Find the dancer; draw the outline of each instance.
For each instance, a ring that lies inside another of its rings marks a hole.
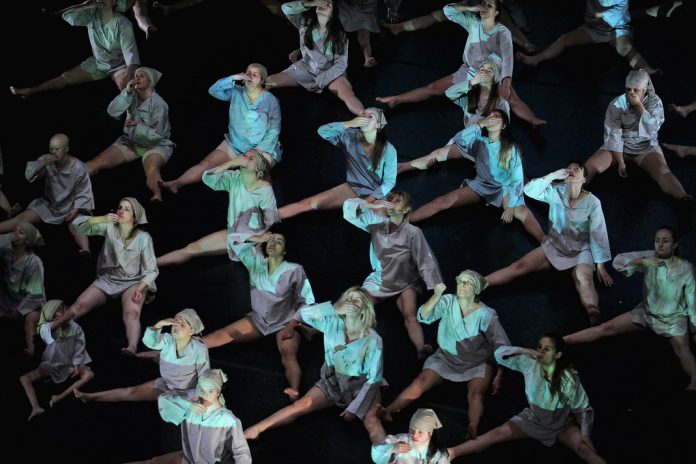
[[[0,285],[0,317],[23,318],[24,325],[25,341],[24,355],[28,358],[33,357],[35,349],[34,338],[36,334],[36,327],[39,320],[39,310],[46,301],[44,286],[44,267],[41,259],[34,253],[34,249],[44,244],[43,238],[37,229],[31,224],[27,222],[21,222],[16,225],[10,234],[0,234],[0,257],[3,262],[3,269],[4,273],[2,285]]]
[[[267,167],[265,159],[259,152],[251,150],[242,155],[236,156],[214,169],[204,172],[202,179],[204,184],[217,191],[227,191],[229,195],[227,222],[228,228],[213,233],[189,244],[185,247],[168,253],[157,259],[157,266],[181,264],[197,256],[208,256],[223,255],[227,252],[230,260],[239,261],[231,245],[243,242],[266,232],[275,223],[279,221],[275,198],[271,184],[263,178]]]
[[[161,320],[152,326],[147,328],[143,337],[143,343],[148,347],[159,351],[159,361],[160,377],[156,379],[134,386],[90,393],[86,393],[76,389],[74,393],[77,398],[84,402],[155,401],[163,392],[171,392],[175,394],[185,396],[190,390],[194,389],[202,374],[210,368],[208,349],[200,339],[200,335],[205,327],[194,309],[188,308],[177,313],[175,317]],[[171,326],[171,333],[162,333],[162,327]]]
[[[45,198],[39,198],[32,201],[25,210],[12,218],[0,223],[0,232],[8,232],[21,222],[37,223],[42,221],[51,224],[67,224],[70,232],[79,248],[79,253],[83,255],[90,255],[88,238],[77,231],[71,223],[78,214],[90,214],[94,207],[94,201],[90,179],[85,164],[81,161],[69,154],[69,140],[67,136],[59,133],[54,135],[49,142],[49,154],[41,156],[35,161],[28,162],[25,171],[25,177],[29,182],[33,182],[40,178],[45,178]]]
[[[386,197],[396,184],[396,174],[397,154],[393,145],[388,141],[385,128],[387,121],[382,110],[375,108],[367,108],[362,115],[349,121],[332,123],[321,126],[318,130],[320,136],[335,146],[340,146],[345,154],[347,167],[346,182],[335,187],[295,203],[283,206],[279,211],[280,219],[286,219],[308,211],[340,208],[347,199],[361,196],[369,202]]]
[[[485,394],[491,386],[493,394],[497,394],[502,385],[503,371],[500,367],[496,369],[492,354],[498,347],[509,344],[509,340],[494,310],[478,300],[478,296],[485,287],[485,281],[479,273],[471,270],[465,270],[456,277],[457,286],[456,295],[449,294],[442,296],[446,288],[442,282],[436,286],[432,296],[418,311],[418,320],[428,324],[441,320],[438,329],[438,350],[426,360],[423,369],[416,379],[386,408],[379,408],[378,413],[386,420],[391,421],[394,415],[420,397],[427,391],[447,380],[455,382],[467,382],[468,420],[467,434],[471,438],[476,438],[480,419],[483,415]]]
[[[417,319],[417,296],[420,291],[420,279],[424,281],[428,290],[432,290],[443,281],[437,261],[421,230],[417,227],[410,224],[408,219],[411,212],[411,196],[407,192],[392,190],[385,201],[380,200],[370,203],[360,199],[347,199],[343,206],[344,219],[371,234],[370,259],[373,271],[361,285],[376,300],[396,297],[396,304],[403,316],[409,338],[415,347],[419,359],[427,356],[433,352],[432,346],[425,344],[422,328]]]
[[[294,50],[290,55],[293,64],[282,72],[269,76],[267,85],[273,87],[291,87],[302,86],[308,91],[318,93],[327,87],[345,103],[349,111],[356,115],[361,115],[365,107],[355,95],[346,76],[349,42],[339,20],[338,3],[334,4],[332,0],[288,1],[282,5],[282,10],[290,22],[299,30],[301,59]]]
[[[61,300],[48,300],[41,309],[38,327],[39,334],[46,345],[39,367],[30,371],[19,378],[32,407],[28,421],[46,412],[40,405],[32,383],[49,377],[53,383],[60,384],[71,378],[77,377],[76,381],[58,395],[52,395],[48,405],[52,408],[60,401],[93,378],[94,374],[87,365],[92,361],[86,350],[85,336],[81,327],[73,321],[68,321],[60,325],[56,324],[55,319],[69,309]]]
[[[633,161],[654,179],[665,193],[676,199],[693,199],[684,190],[681,184],[668,167],[658,141],[658,131],[664,120],[664,114],[661,100],[656,94],[649,75],[644,69],[630,71],[626,79],[626,93],[615,98],[608,106],[605,118],[604,145],[584,163],[589,182],[595,175],[600,174],[613,165],[618,165],[618,172],[621,177],[627,177],[625,158]]]
[[[572,276],[582,304],[592,325],[599,323],[599,299],[593,280],[593,270],[596,265],[597,279],[607,286],[613,285],[613,280],[603,264],[611,259],[606,224],[599,199],[589,192],[581,189],[586,180],[583,166],[578,162],[572,161],[567,168],[555,171],[541,178],[531,180],[524,188],[524,193],[532,198],[549,204],[549,229],[548,236],[540,246],[510,265],[485,276],[489,286],[504,284],[531,272],[553,268],[560,271],[572,269]],[[552,184],[557,180],[563,180],[558,184]]]
[[[200,162],[189,169],[175,180],[160,183],[161,187],[175,195],[181,187],[200,181],[204,171],[217,167],[232,158],[252,151],[261,153],[270,169],[281,159],[282,148],[279,138],[281,127],[281,113],[278,99],[270,92],[265,90],[268,73],[266,67],[258,63],[251,63],[245,71],[219,80],[210,87],[209,94],[221,101],[230,101],[228,130],[219,146],[210,153]],[[239,81],[243,85],[235,85]]]
[[[139,227],[148,222],[145,210],[134,197],[124,197],[119,201],[118,212],[96,217],[78,216],[73,223],[79,232],[88,235],[98,235],[106,237],[97,263],[97,278],[78,298],[68,311],[61,317],[60,323],[70,318],[78,319],[93,309],[106,303],[108,298],[120,298],[127,341],[127,346],[120,350],[127,355],[136,355],[141,332],[140,315],[143,304],[152,300],[156,291],[155,279],[159,273],[156,263],[152,239],[150,235]]]
[[[613,262],[614,268],[627,276],[631,276],[636,272],[644,272],[644,300],[633,309],[597,326],[564,336],[566,344],[589,343],[606,337],[644,329],[648,329],[661,336],[668,338],[690,381],[686,390],[696,390],[696,360],[690,348],[689,333],[689,320],[696,325],[696,281],[692,264],[680,257],[678,235],[672,227],[661,227],[656,230],[653,250],[624,253],[616,256]]]
[[[540,338],[537,350],[507,346],[499,347],[495,353],[495,358],[501,365],[520,372],[524,375],[526,396],[530,406],[500,426],[472,440],[467,441],[448,450],[451,458],[482,451],[497,443],[524,438],[533,438],[550,448],[557,440],[572,450],[585,462],[596,464],[606,463],[597,453],[591,440],[591,435],[594,413],[576,371],[571,367],[568,359],[564,354],[565,347],[562,339],[558,334],[548,333]]]
[[[439,431],[443,426],[433,409],[418,409],[411,419],[409,427],[409,433],[403,433],[395,435],[388,435],[383,443],[372,445],[371,457],[375,464],[411,464],[415,463],[430,464],[449,464],[450,460],[447,450],[441,443],[438,436]]]
[[[418,208],[411,214],[410,221],[416,222],[426,219],[437,213],[450,208],[484,201],[488,204],[502,208],[501,220],[508,224],[514,218],[520,221],[529,234],[541,243],[546,236],[534,215],[525,204],[523,193],[524,179],[520,149],[512,138],[507,115],[502,111],[496,109],[474,125],[460,132],[450,141],[457,145],[460,153],[464,156],[475,161],[476,171],[476,178],[472,180],[466,179],[458,189],[441,196]]]
[[[379,34],[380,31],[377,14],[378,6],[378,0],[340,0],[339,11],[339,19],[344,30],[349,33],[357,32],[357,38],[363,55],[365,68],[372,68],[378,64],[372,53],[371,33]]]
[[[198,379],[198,395],[190,398],[170,392],[161,395],[158,400],[160,414],[164,421],[181,426],[181,438],[182,450],[163,455],[140,463],[178,464],[183,463],[220,463],[251,464],[252,460],[249,448],[242,431],[242,423],[225,405],[225,400],[222,392],[223,384],[227,381],[227,377],[221,369],[208,369]]]
[[[141,158],[146,177],[146,184],[153,195],[149,201],[157,202],[161,201],[160,184],[162,180],[160,170],[171,159],[174,143],[169,139],[171,131],[168,105],[154,89],[163,74],[152,68],[142,67],[136,71],[134,78],[126,87],[108,106],[108,114],[117,120],[126,112],[127,116],[124,126],[124,134],[105,150],[87,163],[90,176],[94,176],[102,170],[112,168],[127,162]]]
[[[660,69],[651,67],[645,59],[634,47],[628,7],[628,0],[586,0],[586,8],[585,21],[583,25],[560,36],[556,41],[543,51],[532,56],[517,52],[515,58],[526,65],[535,67],[541,62],[558,57],[566,48],[595,43],[607,43],[628,61],[629,66],[634,69],[645,69],[650,75],[663,73]]]
[[[67,86],[102,79],[111,76],[119,90],[123,90],[132,78],[140,60],[131,22],[122,13],[128,9],[128,2],[124,0],[88,0],[80,4],[61,10],[62,18],[72,26],[86,26],[87,28],[93,55],[77,66],[35,87],[23,88],[10,86],[11,93],[25,98],[40,92],[62,89]]]
[[[334,405],[344,410],[339,416],[346,421],[353,421],[356,417],[362,420],[373,444],[384,442],[385,432],[375,413],[381,397],[380,387],[388,385],[382,376],[383,359],[381,338],[374,329],[376,320],[371,297],[363,290],[356,286],[346,290],[335,304],[326,302],[302,308],[298,314],[303,322],[324,333],[324,347],[325,361],[322,367],[320,380],[300,399],[245,430],[244,434],[247,439],[256,439],[267,429],[292,422],[298,417]]]
[[[274,334],[289,387],[283,390],[292,402],[298,399],[301,374],[301,370],[297,357],[301,339],[300,333],[294,329],[302,328],[293,317],[298,309],[316,303],[311,286],[302,266],[285,260],[286,248],[286,240],[283,234],[268,232],[258,237],[254,237],[253,242],[233,245],[234,252],[248,270],[251,290],[251,301],[252,311],[239,320],[205,336],[203,341],[210,349],[230,343],[238,343],[254,341],[268,335]]]

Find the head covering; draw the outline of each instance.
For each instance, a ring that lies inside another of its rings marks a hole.
[[[127,201],[131,204],[133,208],[134,218],[134,225],[146,224],[148,222],[146,214],[144,207],[140,204],[138,200],[132,197],[123,197],[119,202],[123,201]]]
[[[26,246],[31,248],[38,247],[44,245],[43,237],[35,226],[28,222],[22,222],[17,225],[23,230],[26,237]]]
[[[649,98],[655,98],[655,91],[650,77],[648,73],[643,69],[638,69],[630,71],[626,78],[625,85],[627,87],[637,88],[641,88],[646,90],[646,96]]]
[[[430,433],[435,429],[441,428],[442,424],[433,410],[431,409],[419,408],[414,414],[411,419],[409,428]]]
[[[464,279],[471,281],[474,285],[475,289],[475,294],[477,295],[486,288],[487,284],[486,280],[482,275],[475,271],[471,270],[465,270],[460,273],[455,279],[457,283]]]
[[[200,334],[204,329],[204,325],[194,309],[190,308],[186,308],[175,315],[179,316],[186,320],[191,328],[194,335]]]
[[[46,302],[43,306],[40,311],[40,317],[38,322],[37,327],[45,323],[51,322],[56,311],[64,304],[62,300],[57,299],[53,299]]]
[[[222,386],[228,379],[225,373],[220,369],[208,369],[202,374],[200,376],[198,380],[198,386],[206,388],[213,388],[219,391],[222,392]],[[220,403],[224,405],[225,401],[223,396],[221,392],[219,398]]]
[[[493,81],[497,83],[501,82],[501,67],[498,61],[490,57],[481,63],[480,69],[485,63],[491,66],[493,70]]]
[[[377,117],[377,129],[379,130],[383,128],[387,125],[387,121],[383,110],[379,108],[374,107],[370,107],[365,109],[366,110],[371,110],[375,112]]]
[[[135,0],[116,0],[115,5],[116,3],[116,11],[123,13],[133,7]]]
[[[150,87],[154,88],[162,76],[162,73],[153,68],[145,67],[141,67],[135,70],[137,72],[139,71],[146,74],[150,82]]]

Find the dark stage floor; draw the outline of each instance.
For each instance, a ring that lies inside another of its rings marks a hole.
[[[297,44],[297,31],[254,1],[208,0],[197,6],[168,16],[152,15],[160,30],[148,41],[136,31],[142,62],[165,73],[157,89],[170,106],[175,155],[163,171],[165,179],[176,176],[217,146],[227,126],[227,105],[208,96],[207,89],[218,78],[242,71],[255,60],[277,73],[287,66],[287,55]],[[71,137],[71,153],[86,161],[118,138],[123,123],[111,120],[104,110],[117,91],[109,80],[74,87],[22,101],[6,92],[8,85],[34,85],[78,63],[90,54],[86,31],[39,12],[40,8],[66,5],[15,1],[2,7],[4,68],[0,82],[4,119],[1,142],[5,163],[3,189],[12,202],[27,203],[42,192],[42,186],[24,182],[24,163],[46,152],[50,135],[63,131]],[[696,396],[683,393],[687,380],[668,342],[647,332],[576,348],[572,354],[596,413],[593,443],[608,462],[688,463],[693,441]],[[0,388],[5,426],[3,454],[22,453],[17,462],[121,462],[146,458],[179,448],[178,429],[161,421],[154,403],[84,405],[71,397],[28,425],[30,407],[16,378],[36,365],[22,360],[22,325],[2,320],[0,325],[5,374]],[[513,119],[513,132],[523,149],[526,175],[532,179],[564,166],[573,158],[585,159],[601,145],[604,112],[609,101],[622,92],[628,65],[606,46],[571,49],[563,57],[533,70],[516,66],[513,83],[519,94],[549,124],[536,133],[522,121]],[[299,89],[277,90],[283,113],[283,162],[272,171],[279,206],[344,182],[344,163],[339,152],[315,134],[320,124],[352,118],[339,100],[329,93],[314,95]],[[365,71],[353,36],[349,76],[361,101],[371,106],[375,98],[426,84],[459,68],[466,31],[449,23],[411,34],[373,36],[379,67]],[[454,210],[420,224],[438,259],[448,287],[454,289],[454,276],[466,267],[487,273],[509,263],[535,247],[519,224],[500,225],[498,209],[477,206]],[[360,283],[369,272],[368,236],[343,220],[339,211],[310,213],[284,222],[291,260],[303,263],[318,301],[334,300],[347,286]],[[246,269],[222,256],[160,270],[157,298],[143,310],[142,324],[151,324],[188,306],[196,308],[210,331],[239,318],[250,308]],[[551,328],[566,334],[588,325],[569,274],[545,272],[485,293],[482,300],[496,309],[512,342],[533,347],[542,332]],[[361,423],[343,423],[337,409],[327,409],[265,434],[252,447],[254,462],[369,463],[369,441]],[[651,248],[655,227],[679,222],[676,208],[644,173],[629,165],[630,177],[622,180],[612,169],[589,187],[603,202],[613,253]],[[212,350],[212,366],[224,369],[230,377],[224,392],[230,408],[249,426],[285,404],[283,371],[273,340]],[[672,19],[635,22],[635,42],[650,62],[666,73],[654,82],[665,105],[696,100],[693,81],[696,64],[691,23],[683,15]],[[198,184],[156,205],[146,205],[157,254],[162,254],[225,226],[227,197]],[[91,391],[139,383],[159,376],[157,366],[121,357],[124,336],[119,307],[114,301],[81,319],[96,378],[84,389]],[[443,97],[387,112],[389,138],[405,161],[443,145],[461,126],[461,110]],[[45,263],[47,296],[72,302],[93,280],[96,260],[81,260],[65,227],[39,226],[49,245],[38,251]],[[421,369],[394,304],[388,302],[378,306],[378,330],[385,344],[386,401],[393,399]],[[542,47],[581,22],[583,1],[523,1],[535,43]],[[123,195],[149,199],[138,162],[105,172],[93,179],[98,215],[112,210]],[[472,165],[452,161],[429,172],[399,178],[398,187],[412,192],[416,206],[458,186],[464,177],[473,177]],[[462,441],[466,425],[466,386],[450,383],[426,395],[416,405],[434,408],[443,420],[447,445]],[[572,451],[527,440],[500,445],[462,462],[578,462]],[[526,406],[521,376],[510,371],[500,396],[489,397],[481,431],[497,426]],[[641,299],[641,277],[627,279],[614,272],[615,286],[599,290],[605,320],[631,308]],[[669,114],[661,132],[662,141],[696,145],[695,115],[681,121]],[[322,360],[321,338],[302,345],[303,392],[317,380]],[[696,158],[682,159],[667,151],[667,160],[688,191],[696,194]],[[401,14],[407,18],[431,11],[443,1],[405,1]],[[695,261],[696,231],[684,229],[680,244],[685,258]],[[411,408],[386,428],[391,433],[407,431]],[[58,387],[49,383],[36,386],[43,405]],[[530,200],[531,208],[545,226],[546,206]],[[426,327],[427,338],[434,342],[437,327]],[[92,248],[96,256],[102,241],[94,238]]]

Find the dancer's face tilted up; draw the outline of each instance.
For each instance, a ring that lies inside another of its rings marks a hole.
[[[668,259],[672,257],[677,246],[677,242],[674,241],[674,238],[670,230],[666,229],[661,229],[656,232],[654,244],[656,253],[660,259]]]

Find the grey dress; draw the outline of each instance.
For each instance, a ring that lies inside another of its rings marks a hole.
[[[268,260],[258,248],[249,242],[233,246],[234,252],[248,270],[251,290],[251,301],[252,311],[246,315],[263,335],[272,334],[282,329],[295,315],[297,310],[303,306],[315,304],[315,300],[310,283],[301,265],[285,261],[270,275],[268,271]]]
[[[51,322],[42,324],[39,328],[39,334],[46,345],[38,368],[47,371],[53,383],[61,383],[68,379],[74,372],[74,366],[85,367],[92,361],[86,350],[85,336],[83,331],[79,325],[73,321],[67,321],[64,326],[51,330]]]
[[[405,219],[393,232],[389,232],[390,222],[388,217],[378,215],[370,210],[361,210],[360,205],[367,202],[360,199],[347,199],[343,206],[344,219],[371,234],[370,259],[373,271],[365,280],[362,286],[374,297],[384,298],[398,295],[408,288],[420,289],[421,277],[430,291],[443,281],[437,261],[425,238],[421,229],[411,224]]]
[[[44,286],[44,270],[42,260],[36,255],[29,252],[13,263],[13,249],[10,234],[0,234],[0,257],[3,261],[4,277],[3,285],[0,285],[0,314],[9,315],[16,311],[22,315],[26,315],[33,311],[39,311],[46,301]]]
[[[646,111],[639,118],[634,109],[628,102],[625,93],[613,99],[606,111],[604,125],[604,148],[609,151],[622,152],[630,157],[654,152],[662,153],[658,140],[658,132],[664,120],[664,110],[660,98],[656,96],[652,98],[646,96],[642,102]]]
[[[225,464],[252,464],[252,459],[248,444],[244,436],[242,422],[228,409],[223,407],[202,415],[188,410],[192,402],[187,397],[171,392],[159,395],[158,402],[159,413],[164,421],[177,425],[181,425],[181,438],[184,457],[181,464],[212,464],[216,463]]]
[[[688,323],[690,319],[692,324],[696,324],[696,279],[692,264],[682,258],[674,269],[669,270],[665,267],[639,266],[632,265],[633,260],[657,256],[654,250],[624,253],[616,256],[613,262],[613,268],[627,276],[633,275],[637,271],[644,272],[643,285],[643,292],[644,298],[631,312],[632,321],[651,330],[659,335],[667,337],[688,335]]]
[[[88,216],[79,216],[72,222],[78,231],[86,235],[98,235],[106,237],[97,262],[97,277],[93,284],[107,295],[113,298],[118,297],[129,288],[142,282],[147,283],[147,291],[146,302],[151,302],[157,289],[155,280],[159,272],[156,261],[152,238],[146,231],[140,230],[134,238],[126,246],[120,238],[117,224],[108,223],[88,224]]]
[[[70,163],[60,168],[54,163],[46,165],[40,170],[36,169],[46,154],[35,161],[28,162],[25,171],[25,177],[30,183],[41,178],[45,178],[44,189],[45,198],[34,199],[27,207],[35,212],[41,217],[42,221],[51,224],[62,224],[66,216],[74,209],[87,213],[91,212],[94,208],[94,201],[90,178],[85,163],[73,157]]]
[[[306,26],[302,24],[302,13],[307,10],[299,0],[282,4],[282,10],[290,22],[299,29],[301,58],[289,67],[282,71],[307,90],[313,90],[314,85],[318,87],[317,92],[321,91],[337,78],[345,74],[348,64],[348,42],[347,38],[342,55],[335,54],[330,45],[325,43],[325,37],[320,36],[316,28],[312,33],[314,44],[313,49],[309,49],[304,42],[304,37]]]
[[[345,31],[350,32],[354,32],[362,29],[367,30],[373,33],[380,33],[378,18],[378,0],[338,0],[339,10],[339,19]]]
[[[382,338],[371,328],[366,336],[346,343],[345,323],[336,314],[333,306],[329,301],[299,309],[301,320],[324,334],[324,347],[325,361],[321,369],[321,377],[315,386],[319,388],[327,398],[335,403],[335,405],[348,411],[363,419],[375,400],[379,389],[388,385],[382,376],[383,366]]]
[[[480,18],[475,14],[468,12],[461,12],[451,5],[446,5],[443,10],[446,17],[466,29],[468,33],[467,39],[463,54],[463,63],[458,71],[452,75],[454,84],[462,82],[473,77],[486,59],[491,59],[501,68],[501,80],[512,76],[514,62],[512,36],[508,28],[498,22],[491,31],[487,33],[483,29]]]
[[[549,229],[546,240],[541,245],[546,257],[556,270],[564,270],[575,267],[579,264],[586,264],[594,267],[595,263],[603,263],[611,259],[611,255],[606,225],[600,201],[597,197],[589,193],[571,208],[568,201],[565,183],[553,184],[551,180],[540,178],[529,181],[524,187],[524,193],[532,198],[549,204]]]
[[[182,352],[178,353],[175,340],[170,333],[164,333],[160,330],[153,330],[148,326],[142,340],[144,345],[151,349],[160,351],[159,358],[160,378],[156,379],[155,388],[165,392],[171,390],[185,391],[196,388],[199,376],[210,368],[208,348],[199,338],[194,336]]]
[[[550,388],[550,382],[546,380],[540,364],[529,356],[523,355],[514,356],[518,351],[517,347],[507,346],[496,349],[495,358],[500,364],[511,369],[519,371],[524,375],[525,383],[525,392],[530,406],[517,415],[510,419],[511,423],[527,435],[550,447],[554,444],[559,434],[572,425],[577,423],[583,436],[590,437],[594,418],[594,413],[576,371],[566,368],[561,381],[561,391],[559,395],[552,395]]]
[[[477,378],[485,378],[486,364],[493,361],[493,353],[499,347],[510,343],[505,331],[500,322],[496,311],[481,302],[478,309],[463,317],[456,295],[446,294],[441,297],[428,317],[422,317],[422,306],[418,312],[418,321],[428,324],[440,320],[438,331],[438,348],[434,354],[428,357],[424,364],[423,369],[430,369],[436,372],[441,377],[454,382],[462,382]]]

